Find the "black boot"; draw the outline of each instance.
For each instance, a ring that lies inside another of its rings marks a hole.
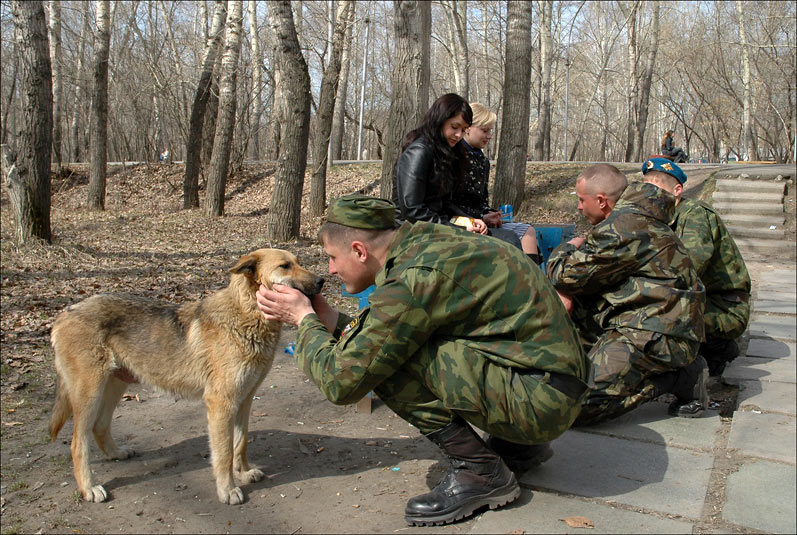
[[[707,336],[707,340],[700,346],[699,354],[703,356],[707,362],[710,376],[721,376],[727,364],[735,359],[739,353],[738,343],[734,340],[723,339]]]
[[[509,468],[516,473],[522,473],[549,460],[553,455],[553,450],[548,442],[536,445],[529,445],[519,444],[507,441],[494,436],[489,436],[486,441],[487,447],[498,454]]]
[[[405,520],[411,525],[442,525],[471,516],[476,510],[486,506],[494,509],[513,501],[520,495],[520,488],[514,475],[497,454],[490,450],[466,422],[460,419],[456,419],[442,429],[425,435],[440,448],[450,459],[451,468],[431,492],[413,498],[408,501],[405,511]]]
[[[668,409],[668,413],[673,416],[686,417],[690,418],[700,416],[707,407],[708,403],[707,383],[708,379],[708,367],[704,358],[698,355],[694,361],[687,366],[678,370],[678,375],[671,392],[677,399],[671,403]]]

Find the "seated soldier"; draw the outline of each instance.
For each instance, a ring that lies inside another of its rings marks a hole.
[[[676,210],[671,226],[683,243],[706,290],[705,331],[706,341],[700,345],[700,354],[707,360],[710,376],[720,375],[728,363],[738,356],[739,350],[736,340],[745,330],[749,321],[751,282],[745,263],[736,244],[719,215],[709,206],[701,201],[683,198],[682,193],[687,176],[679,166],[662,158],[651,158],[643,164],[642,170],[645,182],[651,183],[673,194],[676,199]]]
[[[584,169],[577,179],[578,208],[593,227],[586,237],[577,237],[553,251],[547,265],[548,276],[572,313],[594,368],[594,382],[575,425],[588,425],[616,417],[664,393],[676,394],[669,408],[670,415],[693,417],[701,414],[707,405],[706,363],[697,353],[703,334],[703,312],[705,305],[705,292],[683,246],[669,227],[675,205],[673,196],[650,184],[637,183],[628,185],[625,176],[613,165],[599,164]]]
[[[272,292],[261,285],[257,302],[267,318],[299,326],[295,350],[296,363],[334,404],[351,404],[373,390],[386,405],[422,432],[450,458],[451,469],[431,492],[409,499],[404,515],[409,524],[430,525],[449,523],[468,516],[483,506],[498,507],[517,499],[521,490],[507,463],[540,455],[534,446],[553,440],[571,426],[587,390],[588,365],[574,328],[558,297],[539,269],[531,269],[523,252],[503,241],[466,233],[447,226],[420,221],[395,228],[393,203],[356,194],[333,200],[319,235],[329,259],[329,273],[338,275],[352,294],[376,284],[367,306],[354,319],[332,308],[320,294],[309,299],[290,287],[277,285]],[[472,425],[492,435],[486,444],[473,429]]]

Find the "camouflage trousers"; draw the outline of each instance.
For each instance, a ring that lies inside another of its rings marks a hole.
[[[594,377],[594,388],[590,389],[574,426],[591,425],[614,418],[630,411],[660,394],[651,379],[657,375],[674,371],[692,362],[696,358],[699,342],[669,337],[660,333],[630,329],[613,329],[604,332],[588,352],[588,358],[593,363]]]
[[[540,377],[531,374],[537,370],[522,370],[500,366],[477,354],[458,355],[456,360],[447,355],[433,353],[423,347],[413,359],[373,390],[394,412],[426,434],[444,428],[457,415],[483,431],[511,442],[527,444],[535,444],[553,440],[569,428],[575,419],[586,392],[578,399],[573,399],[548,384],[550,374],[546,373]]]
[[[707,337],[711,337],[729,340],[733,340],[742,335],[748,324],[750,315],[750,306],[748,300],[738,298],[734,292],[708,295],[704,317],[706,327],[705,330]]]

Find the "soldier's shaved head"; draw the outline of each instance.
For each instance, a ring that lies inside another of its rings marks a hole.
[[[603,194],[613,203],[617,201],[627,186],[628,184],[626,177],[619,169],[612,165],[608,164],[597,164],[586,168],[578,175],[577,182],[583,182],[585,187],[585,191],[591,195]]]

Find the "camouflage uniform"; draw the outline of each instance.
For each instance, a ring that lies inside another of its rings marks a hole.
[[[691,260],[705,288],[707,302],[704,316],[706,335],[723,339],[734,339],[741,335],[747,327],[750,313],[749,299],[751,291],[751,281],[744,261],[735,243],[721,219],[711,207],[700,201],[682,198],[676,209],[675,217],[671,226],[686,247]]]
[[[548,274],[556,289],[577,299],[574,318],[587,345],[588,355],[594,366],[594,387],[588,395],[576,424],[587,425],[618,416],[653,398],[657,390],[651,377],[684,367],[695,359],[704,331],[702,318],[705,305],[705,291],[682,244],[668,226],[674,211],[675,197],[651,184],[633,183],[628,186],[607,218],[593,228],[580,248],[565,243],[553,252],[548,261]]]
[[[305,317],[298,327],[296,351],[297,363],[331,401],[340,405],[355,402],[372,390],[397,414],[427,434],[447,426],[458,415],[488,433],[517,443],[532,444],[553,440],[573,423],[584,396],[588,365],[572,323],[550,284],[536,266],[531,266],[522,252],[504,242],[421,221],[399,227],[389,247],[385,264],[377,274],[369,305],[354,319],[341,313],[335,334],[329,333],[315,313]],[[568,396],[559,389],[563,383],[577,389]]]

